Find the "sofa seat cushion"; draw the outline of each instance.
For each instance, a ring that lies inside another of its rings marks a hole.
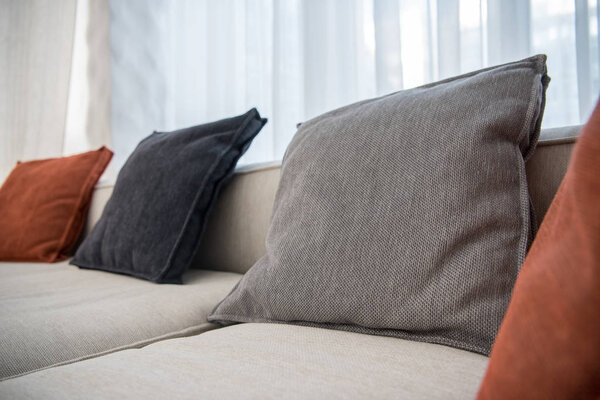
[[[487,357],[473,353],[440,345],[295,325],[249,323],[222,328],[194,336],[158,342],[144,348],[123,351],[69,365],[49,369],[0,383],[0,397],[5,398],[168,398],[172,399],[195,398],[328,398],[463,399],[474,397],[487,364]]]
[[[189,271],[184,277],[185,285],[159,285],[126,276],[97,271],[82,270],[65,262],[50,265],[38,263],[0,263],[0,380],[59,364],[67,363],[131,347],[140,347],[158,340],[194,334],[216,327],[205,319],[216,303],[222,299],[240,279],[241,275],[235,273],[199,270]]]

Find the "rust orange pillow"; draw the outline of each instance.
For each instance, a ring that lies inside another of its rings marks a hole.
[[[75,244],[82,230],[90,203],[94,187],[112,157],[112,152],[104,146],[98,150],[67,157],[21,162],[14,168],[0,189],[0,261],[34,261],[53,262],[65,259],[68,252]]]
[[[510,304],[493,347],[488,368],[478,395],[478,399],[600,399],[600,105],[597,105],[591,119],[582,131],[565,177],[554,199],[517,279]]]

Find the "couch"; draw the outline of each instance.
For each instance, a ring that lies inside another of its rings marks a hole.
[[[482,355],[440,345],[297,325],[247,323],[222,328],[207,321],[207,316],[219,301],[226,296],[248,269],[264,254],[271,209],[278,183],[280,164],[273,163],[239,168],[221,194],[213,210],[192,268],[184,276],[184,285],[160,285],[122,275],[80,269],[65,262],[53,264],[29,263],[0,263],[0,398],[280,398],[474,398],[489,360]],[[538,227],[565,172],[580,126],[543,130],[537,150],[527,164],[528,183]],[[84,236],[99,218],[112,190],[112,185],[99,185],[95,190]]]

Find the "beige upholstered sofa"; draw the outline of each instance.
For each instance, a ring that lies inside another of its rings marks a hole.
[[[246,270],[263,255],[271,208],[279,179],[279,163],[239,168],[222,193],[214,209],[193,268],[184,277],[184,285],[159,285],[129,277],[97,271],[81,270],[65,262],[54,264],[0,263],[0,398],[390,398],[465,399],[475,395],[487,364],[486,356],[439,345],[309,327],[279,324],[243,324],[220,328],[205,320],[211,310],[234,286]],[[564,174],[579,127],[544,130],[538,149],[527,165],[528,180],[538,223],[542,219]],[[112,190],[111,185],[97,187],[89,214],[87,233],[98,219]]]

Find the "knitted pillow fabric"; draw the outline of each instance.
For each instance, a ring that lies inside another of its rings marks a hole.
[[[286,152],[266,244],[267,254],[255,264],[231,293],[215,309],[208,319],[226,325],[238,322],[287,322],[430,342],[488,354],[507,306],[515,279],[526,253],[531,234],[530,210],[524,163],[537,144],[548,81],[545,56],[541,55],[342,107],[301,124]]]

